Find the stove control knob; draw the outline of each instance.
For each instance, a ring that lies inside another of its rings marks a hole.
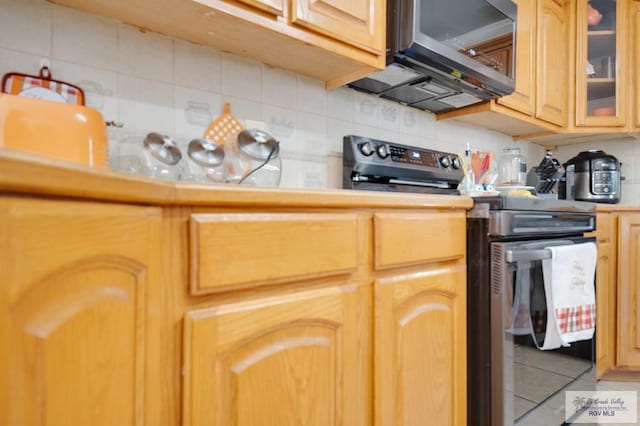
[[[377,146],[377,153],[379,157],[383,159],[389,156],[390,153],[388,148],[387,145],[383,144]]]
[[[451,164],[451,162],[450,158],[446,155],[442,155],[441,157],[440,155],[439,161],[440,165],[444,168],[448,168]]]
[[[460,159],[457,155],[453,159],[451,164],[453,169],[457,170],[461,168],[462,166]]]
[[[368,156],[372,155],[374,151],[373,150],[372,144],[368,141],[364,142],[359,145],[359,149],[362,154],[366,156]]]

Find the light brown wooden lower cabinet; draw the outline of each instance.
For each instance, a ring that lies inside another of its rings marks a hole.
[[[596,366],[596,377],[601,378],[604,373],[612,368],[616,365],[615,356],[615,344],[616,322],[615,318],[616,306],[615,271],[616,271],[611,242],[598,242],[598,255],[596,269]]]
[[[10,426],[60,425],[247,426],[466,425],[466,297],[465,208],[415,209],[292,208],[282,211],[236,207],[143,206],[114,203],[3,196],[0,200],[0,348],[0,424]]]
[[[148,336],[160,333],[152,324],[163,283],[159,274],[161,238],[161,210],[157,208],[82,202],[42,200],[2,197],[0,201],[0,317],[0,424],[9,426],[62,425],[124,426],[145,424],[146,401],[157,393],[158,364],[154,363]]]
[[[640,381],[640,321],[638,317],[640,310],[640,273],[638,265],[640,257],[640,215],[632,207],[626,212],[622,206],[612,210],[598,213],[597,233],[599,248],[596,293],[597,297],[596,354],[597,379]]]
[[[618,321],[617,340],[617,365],[620,367],[637,369],[640,373],[640,320],[638,316],[640,312],[640,273],[638,264],[640,263],[640,214],[624,214],[619,217],[619,221],[618,288],[618,312],[617,317]]]
[[[376,387],[378,398],[375,410],[378,425],[466,425],[466,405],[460,402],[466,400],[466,327],[459,322],[466,316],[466,288],[461,288],[460,283],[466,280],[465,266],[428,269],[400,275],[393,275],[377,280],[375,288],[376,300]]]
[[[214,425],[370,425],[371,369],[371,288],[346,283],[307,291],[286,293],[239,302],[187,310],[184,333],[184,390],[183,425],[197,426]]]

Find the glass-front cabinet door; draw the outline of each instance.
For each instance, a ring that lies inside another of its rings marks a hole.
[[[628,22],[629,0],[578,0],[576,7],[576,126],[624,126],[626,122],[626,109],[629,83],[626,70],[630,54],[627,34]]]

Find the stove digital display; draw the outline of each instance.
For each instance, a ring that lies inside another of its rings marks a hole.
[[[438,162],[437,155],[433,152],[413,150],[408,149],[391,145],[390,148],[390,152],[392,161],[402,163],[438,168]]]

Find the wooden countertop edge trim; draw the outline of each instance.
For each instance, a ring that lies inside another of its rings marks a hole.
[[[241,187],[226,185],[206,187],[195,184],[162,182],[112,171],[93,168],[65,161],[2,148],[0,152],[0,192],[42,195],[142,204],[165,205],[218,206],[250,206],[303,207],[398,208],[471,209],[474,201],[469,197],[443,195],[334,190],[315,190]]]
[[[174,190],[173,186],[139,177],[91,167],[66,161],[3,148],[0,151],[0,191],[39,195],[46,195],[103,200],[122,201],[140,203],[163,203],[174,198]]]
[[[623,205],[617,204],[613,205],[609,204],[597,204],[597,212],[603,212],[601,213],[610,212],[636,212],[640,211],[640,205]]]
[[[379,207],[418,208],[457,209],[470,209],[474,203],[471,198],[465,197],[425,194],[406,194],[382,192],[336,190],[322,189],[317,190],[295,189],[231,187],[213,188],[200,188],[195,185],[176,184],[176,203],[182,205],[187,204],[198,206],[217,204],[228,204],[257,206],[264,205],[288,207],[349,207],[356,208]],[[210,198],[215,193],[215,201]]]

